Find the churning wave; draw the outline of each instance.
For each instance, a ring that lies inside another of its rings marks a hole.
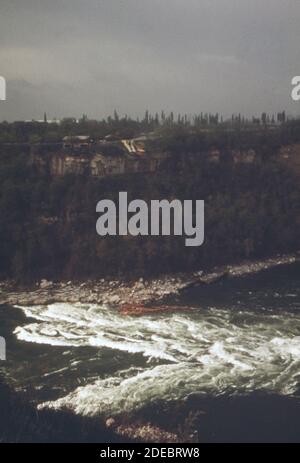
[[[80,414],[109,416],[135,410],[158,400],[182,400],[193,394],[223,394],[246,393],[259,390],[286,395],[297,394],[300,382],[300,314],[288,312],[253,312],[211,308],[203,310],[195,309],[190,312],[138,317],[124,316],[106,306],[78,304],[54,304],[47,306],[21,307],[26,316],[36,321],[16,329],[15,333],[20,340],[41,344],[76,347],[91,346],[125,352],[129,355],[142,354],[148,360],[142,368],[132,367],[113,376],[94,378],[64,397],[44,405],[56,408],[67,407]]]

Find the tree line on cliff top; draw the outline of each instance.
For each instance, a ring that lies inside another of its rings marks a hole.
[[[142,133],[151,134],[157,139],[163,139],[167,136],[187,136],[201,134],[213,134],[215,138],[220,137],[220,142],[224,144],[224,133],[229,137],[231,133],[236,136],[240,133],[248,133],[249,137],[256,137],[255,133],[273,134],[275,130],[279,136],[295,136],[295,131],[299,132],[300,120],[296,119],[289,119],[283,111],[275,115],[270,115],[265,112],[259,117],[248,118],[234,114],[229,118],[225,119],[218,114],[203,113],[192,116],[171,113],[167,114],[163,111],[154,115],[147,111],[143,117],[135,119],[126,115],[120,117],[116,111],[113,115],[101,120],[93,120],[84,115],[79,119],[71,117],[65,118],[60,121],[47,122],[47,115],[44,116],[44,122],[32,121],[28,122],[20,121],[9,123],[5,121],[0,124],[0,143],[40,143],[60,142],[65,135],[89,135],[93,138],[100,139],[108,135],[118,138],[130,138],[138,136]]]

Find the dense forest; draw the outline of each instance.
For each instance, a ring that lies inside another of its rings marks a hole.
[[[257,134],[236,129],[229,132],[215,130],[208,133],[202,132],[192,134],[177,124],[173,131],[159,139],[160,144],[173,153],[173,157],[165,168],[154,174],[132,174],[100,179],[83,176],[69,176],[55,178],[37,173],[28,162],[28,155],[23,146],[8,147],[0,143],[0,277],[25,282],[42,279],[84,279],[115,275],[130,276],[152,275],[165,272],[197,269],[247,258],[255,258],[300,249],[300,195],[299,178],[276,158],[276,150],[280,145],[297,141],[300,134],[299,121],[289,121],[281,125],[277,130],[263,129]],[[186,248],[182,237],[112,237],[100,238],[96,233],[96,203],[103,198],[117,200],[120,191],[128,191],[128,200],[143,199],[149,202],[153,199],[204,199],[206,204],[205,233],[205,244],[198,248]],[[215,138],[212,146],[218,145],[223,154],[219,163],[207,163],[200,154],[182,168],[177,169],[176,158],[177,153],[201,151],[206,136]],[[254,147],[259,155],[253,164],[235,164],[226,153],[233,139],[236,144]],[[39,125],[46,130],[50,130],[46,122]],[[9,130],[15,131],[15,124],[8,124]],[[15,140],[21,140],[21,136],[14,134]]]

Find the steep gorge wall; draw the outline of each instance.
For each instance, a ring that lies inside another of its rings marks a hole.
[[[52,176],[63,176],[68,174],[83,175],[89,175],[93,177],[101,178],[106,176],[142,172],[155,172],[169,156],[163,153],[157,153],[146,156],[130,156],[125,154],[121,156],[105,156],[99,153],[95,153],[82,155],[78,154],[74,155],[65,153],[62,149],[55,152],[40,152],[36,151],[31,153],[30,160],[31,164],[35,166],[41,173],[48,173]]]
[[[196,153],[185,153],[173,155],[171,152],[157,152],[147,153],[141,156],[133,156],[126,154],[115,156],[105,156],[100,153],[82,154],[75,154],[65,153],[62,148],[53,150],[45,148],[34,147],[31,151],[30,160],[31,164],[35,166],[41,174],[47,173],[55,177],[69,174],[82,175],[88,175],[95,177],[102,178],[106,176],[135,173],[153,173],[160,169],[168,169],[175,166],[180,171],[199,158],[206,162],[215,163],[219,163],[224,157],[236,164],[242,163],[249,164],[254,163],[259,156],[253,149],[245,150],[235,150],[223,152],[217,149]]]
[[[234,152],[212,150],[207,153],[174,155],[159,159],[161,163],[153,175],[141,172],[137,175],[127,175],[126,170],[115,176],[113,171],[91,174],[91,164],[94,158],[71,156],[70,162],[79,167],[75,176],[67,176],[67,155],[58,150],[31,153],[31,167],[28,163],[29,155],[22,148],[15,152],[0,151],[0,242],[5,244],[0,247],[0,276],[28,280],[44,278],[51,279],[96,278],[108,275],[150,275],[172,271],[183,271],[236,261],[245,258],[260,258],[277,253],[300,250],[300,182],[294,167],[299,160],[300,145],[288,145],[270,157],[265,157],[252,151]],[[206,236],[204,245],[198,248],[187,248],[184,244],[184,237],[99,237],[96,232],[96,204],[102,198],[112,198],[117,204],[119,191],[127,191],[129,200],[140,198],[148,203],[152,199],[205,199],[205,215]]]

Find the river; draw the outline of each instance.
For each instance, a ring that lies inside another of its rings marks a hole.
[[[97,415],[107,417],[136,412],[152,404],[184,403],[190,397],[224,397],[245,396],[258,393],[292,397],[297,402],[300,394],[300,270],[299,263],[263,272],[259,274],[192,289],[169,303],[191,307],[190,311],[134,317],[121,315],[111,307],[92,304],[56,304],[22,307],[0,306],[0,334],[7,340],[7,360],[2,370],[15,389],[26,391],[35,403],[52,408],[67,407],[81,415]]]

